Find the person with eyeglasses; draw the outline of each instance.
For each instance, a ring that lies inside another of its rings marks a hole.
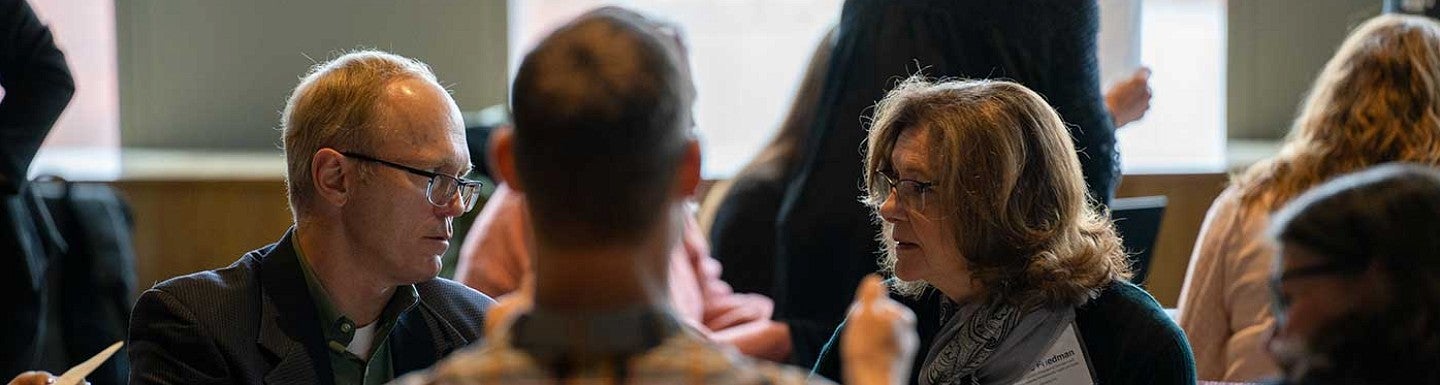
[[[1132,270],[1108,216],[1091,205],[1074,147],[1058,114],[1036,92],[1017,83],[996,80],[932,81],[916,74],[895,87],[875,107],[864,160],[863,200],[881,226],[878,237],[883,244],[879,263],[897,300],[916,310],[920,348],[909,383],[927,385],[1014,384],[1018,383],[1195,384],[1193,361],[1183,333],[1148,293],[1127,281]],[[834,350],[845,345],[846,320],[823,350],[813,371],[833,378],[846,369]]]
[[[1266,349],[1282,368],[1283,384],[1440,384],[1440,289],[1440,172],[1432,166],[1410,163],[1391,163],[1345,175],[1305,192],[1275,214],[1265,237],[1275,248],[1276,269],[1270,274],[1276,325],[1267,334]]]
[[[357,51],[315,66],[293,91],[282,116],[288,195],[295,223],[277,242],[247,253],[229,267],[174,278],[158,284],[141,295],[134,308],[129,338],[132,384],[382,384],[407,373],[430,366],[453,351],[482,339],[486,312],[494,302],[488,296],[438,276],[442,255],[450,245],[453,219],[474,207],[481,183],[464,178],[472,168],[459,108],[425,63],[381,51]]]

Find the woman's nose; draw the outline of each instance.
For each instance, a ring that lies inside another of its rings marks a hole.
[[[888,222],[894,223],[902,221],[906,219],[904,211],[899,202],[898,194],[894,194],[892,189],[892,193],[888,195],[879,208],[879,212],[882,219]]]

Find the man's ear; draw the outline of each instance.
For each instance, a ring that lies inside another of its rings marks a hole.
[[[677,194],[682,197],[693,198],[696,194],[702,178],[701,173],[701,166],[702,156],[698,141],[692,138],[687,141],[683,150],[677,172],[676,187]]]
[[[491,173],[501,182],[506,183],[513,191],[523,192],[524,188],[516,173],[514,155],[514,133],[511,125],[503,125],[492,131],[488,142],[487,163]]]
[[[310,167],[312,183],[314,187],[316,198],[331,206],[343,206],[348,200],[349,186],[346,181],[353,176],[347,173],[345,167],[345,156],[330,148],[322,148],[313,155]]]

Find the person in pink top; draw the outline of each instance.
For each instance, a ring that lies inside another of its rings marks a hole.
[[[735,293],[729,285],[720,279],[721,264],[710,256],[707,241],[694,218],[687,216],[681,241],[671,253],[669,276],[671,307],[694,329],[716,342],[736,347],[744,354],[783,363],[790,353],[790,340],[787,325],[772,320],[773,302],[767,297],[755,294]],[[488,200],[466,237],[461,250],[455,279],[470,287],[497,298],[518,290],[531,273],[532,240],[524,196],[502,184]]]

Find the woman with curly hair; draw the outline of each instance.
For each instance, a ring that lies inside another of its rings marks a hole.
[[[1385,162],[1404,161],[1433,165],[1440,164],[1440,24],[1422,17],[1385,15],[1368,20],[1353,31],[1319,75],[1295,122],[1290,135],[1278,156],[1257,164],[1240,174],[1210,208],[1193,253],[1179,303],[1179,323],[1191,340],[1200,380],[1238,382],[1255,381],[1281,374],[1274,361],[1263,351],[1265,337],[1275,322],[1268,287],[1274,251],[1262,236],[1272,213],[1308,189],[1340,175]]]
[[[896,294],[912,298],[932,296],[942,310],[937,314],[920,311],[919,329],[924,355],[916,372],[918,384],[1012,384],[1030,372],[1049,349],[1073,332],[1084,346],[1080,353],[1098,384],[1194,384],[1193,364],[1186,339],[1153,298],[1127,281],[1131,269],[1108,217],[1089,205],[1078,159],[1063,122],[1038,94],[1016,83],[989,80],[933,82],[914,76],[889,92],[876,108],[864,162],[865,201],[882,224],[883,269],[894,276],[890,286]],[[825,373],[835,361],[827,351],[816,369]]]

